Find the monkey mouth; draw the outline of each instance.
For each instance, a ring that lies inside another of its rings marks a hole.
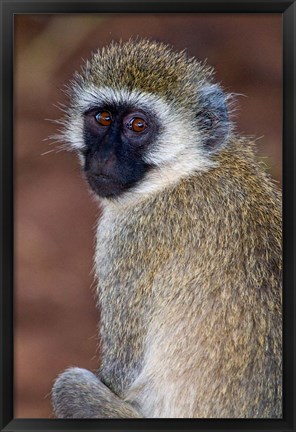
[[[104,174],[98,173],[87,172],[86,175],[87,180],[91,188],[98,196],[106,198],[119,195],[125,188],[124,184],[110,176]]]

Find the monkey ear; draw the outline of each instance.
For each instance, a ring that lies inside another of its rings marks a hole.
[[[204,148],[209,151],[213,152],[217,150],[226,143],[230,130],[230,124],[227,106],[227,97],[220,87],[216,84],[208,84],[200,90],[198,95],[199,111],[198,109],[197,117],[200,129],[204,138],[203,141]]]

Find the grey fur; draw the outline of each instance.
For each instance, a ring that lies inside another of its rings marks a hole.
[[[137,411],[128,403],[126,403],[119,398],[92,373],[86,369],[76,368],[70,368],[61,375],[56,381],[52,390],[52,399],[56,416],[60,418],[105,418],[114,417],[112,418],[140,417]]]
[[[114,90],[120,91],[121,82],[125,92],[135,92],[138,82],[144,97],[152,91],[153,83],[148,79],[155,63],[165,69],[155,71],[155,91],[165,106],[178,107],[184,114],[181,121],[198,120],[197,129],[203,129],[203,145],[212,147],[207,154],[208,165],[201,169],[199,156],[192,146],[192,160],[196,157],[199,168],[190,172],[183,161],[176,182],[172,174],[165,175],[178,158],[190,151],[188,129],[178,136],[183,153],[168,162],[164,158],[157,172],[162,173],[164,185],[158,189],[132,191],[122,198],[103,201],[104,212],[98,227],[95,264],[98,281],[98,306],[101,311],[100,333],[102,356],[99,371],[95,374],[83,369],[71,368],[60,375],[53,386],[53,405],[56,416],[62,418],[129,418],[149,417],[208,418],[282,418],[282,346],[281,285],[282,281],[281,228],[281,196],[255,156],[253,143],[232,134],[226,108],[227,98],[211,80],[212,72],[183,54],[175,54],[163,45],[139,41],[115,45],[95,55],[75,85],[74,100],[89,84],[100,87],[104,78],[109,87],[114,82]],[[207,112],[214,112],[218,121],[207,122]],[[167,70],[177,83],[161,75],[163,70]],[[66,120],[66,128],[71,129],[71,112]],[[162,144],[171,148],[172,141],[163,139]],[[177,152],[179,142],[175,138],[174,145]],[[148,81],[145,89],[145,72]]]

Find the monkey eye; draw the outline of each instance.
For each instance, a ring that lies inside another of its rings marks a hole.
[[[103,126],[109,126],[112,122],[112,116],[110,112],[107,111],[104,111],[97,113],[95,116],[96,121]]]
[[[131,130],[135,132],[141,132],[145,130],[147,126],[147,124],[144,119],[143,119],[139,117],[134,117],[136,118],[133,118],[128,122],[126,126]]]

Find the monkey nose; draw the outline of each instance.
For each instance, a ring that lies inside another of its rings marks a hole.
[[[110,155],[104,154],[100,155],[97,155],[92,158],[89,165],[89,169],[90,173],[95,175],[98,174],[103,174],[110,175],[114,169],[114,167],[116,159],[114,155],[115,154]]]

